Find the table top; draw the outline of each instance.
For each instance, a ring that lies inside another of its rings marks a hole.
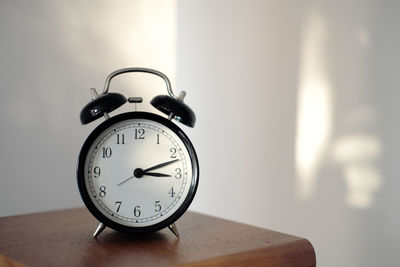
[[[30,266],[178,266],[241,266],[245,264],[252,266],[315,266],[315,254],[311,243],[306,239],[192,212],[185,213],[176,223],[180,233],[180,238],[176,238],[174,234],[167,229],[149,234],[124,234],[108,228],[101,233],[96,239],[92,235],[98,223],[85,208],[73,209],[0,218],[0,264],[7,261],[15,263],[7,266],[18,266],[19,263]]]

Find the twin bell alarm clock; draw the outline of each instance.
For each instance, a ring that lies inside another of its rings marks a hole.
[[[193,128],[195,124],[195,114],[183,101],[186,92],[181,92],[179,96],[174,95],[168,77],[159,71],[146,68],[127,68],[113,71],[106,79],[104,90],[100,95],[92,88],[92,101],[83,108],[80,114],[81,124],[87,124],[102,117],[106,119],[92,131],[82,146],[78,159],[77,174],[78,187],[84,203],[93,216],[99,221],[99,225],[94,233],[95,238],[107,227],[123,232],[132,233],[142,233],[153,232],[167,227],[179,238],[179,233],[175,223],[186,211],[194,198],[199,180],[199,166],[195,149],[186,134],[176,125],[176,121]],[[141,72],[155,75],[164,79],[167,89],[168,95],[158,95],[149,102],[166,116],[161,116],[154,113],[133,111],[112,116],[108,115],[127,102],[132,103],[139,103],[143,101],[141,97],[126,97],[119,93],[109,92],[110,82],[115,76],[132,72]]]

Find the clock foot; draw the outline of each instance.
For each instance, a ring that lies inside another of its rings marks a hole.
[[[99,224],[96,230],[93,235],[94,238],[95,236],[95,238],[105,229],[105,225],[103,223],[99,223]]]
[[[173,233],[178,239],[180,235],[178,230],[175,224],[175,223],[172,224],[167,227],[173,232]]]

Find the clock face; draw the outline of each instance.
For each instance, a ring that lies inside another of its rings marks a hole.
[[[106,225],[117,230],[132,232],[154,231],[169,225],[179,218],[188,207],[193,199],[198,184],[198,163],[194,149],[186,135],[172,122],[155,114],[140,112],[131,112],[112,117],[96,128],[86,141],[80,154],[78,166],[78,184],[84,202],[94,216]]]

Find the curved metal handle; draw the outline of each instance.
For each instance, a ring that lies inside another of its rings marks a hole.
[[[153,69],[147,68],[131,67],[133,68],[125,68],[117,70],[111,73],[107,78],[105,82],[105,85],[102,94],[106,94],[108,92],[111,80],[116,76],[124,73],[133,72],[141,72],[146,73],[153,74],[160,77],[165,81],[168,93],[171,97],[178,99],[178,97],[173,93],[170,82],[167,76],[164,74],[158,71]]]

